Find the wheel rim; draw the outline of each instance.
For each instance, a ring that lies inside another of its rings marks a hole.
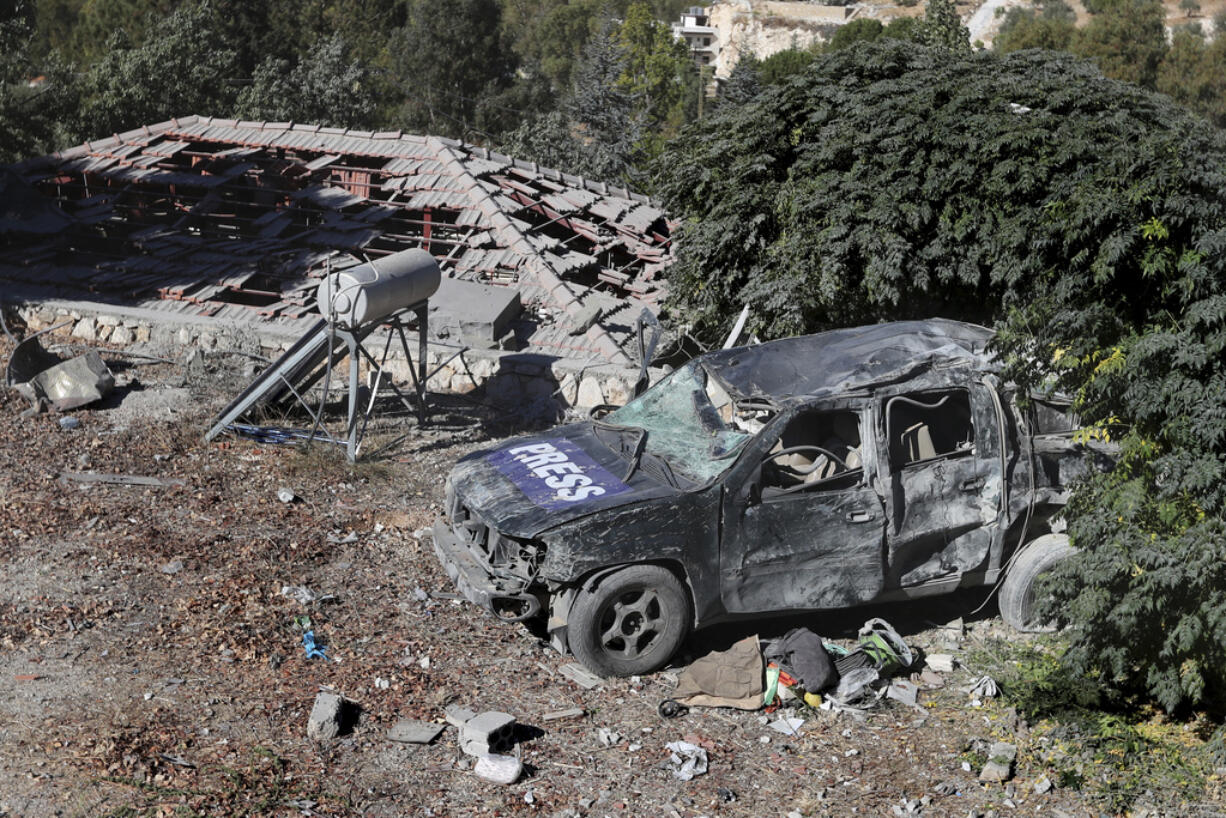
[[[658,641],[666,626],[661,602],[656,589],[639,589],[626,592],[618,597],[604,610],[600,623],[600,641],[605,650],[624,659],[635,659],[647,653]]]

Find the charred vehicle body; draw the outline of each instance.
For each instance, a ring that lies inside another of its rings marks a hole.
[[[969,324],[933,319],[847,329],[704,354],[672,372],[645,393],[603,417],[564,426],[469,455],[457,464],[446,485],[446,516],[433,527],[436,553],[464,596],[507,621],[545,617],[552,644],[605,676],[643,673],[665,664],[694,627],[754,614],[835,609],[1001,583],[1001,611],[1015,627],[1030,625],[1034,578],[1069,552],[1066,539],[1052,528],[1072,479],[1110,458],[1101,448],[1075,442],[1067,403],[1032,396],[1026,401],[1001,380],[987,347],[992,331]]]

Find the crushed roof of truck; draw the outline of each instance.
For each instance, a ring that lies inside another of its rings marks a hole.
[[[837,330],[713,352],[703,358],[704,367],[740,397],[767,397],[774,400],[849,391],[900,381],[926,369],[943,365],[991,368],[993,357],[986,348],[994,332],[978,325],[942,319],[888,323]]]

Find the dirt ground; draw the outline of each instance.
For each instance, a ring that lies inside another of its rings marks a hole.
[[[1042,738],[999,701],[973,702],[965,689],[983,672],[970,657],[1004,631],[989,610],[971,617],[977,597],[818,621],[825,637],[848,638],[868,615],[886,615],[917,648],[952,653],[968,666],[921,681],[918,708],[885,700],[864,719],[801,707],[804,728],[793,738],[771,730],[763,713],[704,709],[666,720],[656,710],[674,686],[679,668],[584,689],[558,672],[568,662],[523,626],[501,624],[456,597],[424,534],[440,510],[444,477],[457,457],[513,430],[473,400],[442,398],[426,429],[401,420],[412,432],[389,459],[347,468],[339,451],[317,446],[309,451],[232,439],[205,444],[201,436],[212,414],[244,385],[250,361],[210,357],[204,370],[108,355],[122,386],[104,405],[71,412],[81,426],[63,430],[56,414],[21,416],[27,404],[9,389],[0,398],[0,816],[340,815],[350,816],[542,815],[546,816],[1097,815],[1078,791],[1059,786],[1036,793],[1040,779],[1058,783]],[[451,726],[429,746],[387,741],[386,730],[400,719],[438,720],[447,704],[512,713],[525,774],[509,787],[476,778]],[[353,733],[320,745],[307,737],[308,714],[321,687],[339,692],[361,709]],[[707,631],[691,639],[681,663],[750,633],[778,636],[797,623],[781,619]],[[710,771],[687,782],[674,777],[665,744],[682,738],[708,750]],[[977,781],[989,741],[1019,744],[1015,776],[1007,785]],[[153,476],[170,486],[110,485],[62,477],[87,472]],[[299,585],[332,599],[304,604],[281,590]],[[308,627],[330,658],[307,658],[302,633]],[[584,715],[546,720],[546,715],[573,708]],[[277,499],[282,486],[297,495],[291,504]]]

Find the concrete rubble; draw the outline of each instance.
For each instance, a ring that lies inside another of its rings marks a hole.
[[[308,720],[307,733],[310,738],[317,741],[324,741],[336,738],[342,732],[342,715],[344,708],[344,701],[341,696],[326,692],[320,692],[316,698]]]

